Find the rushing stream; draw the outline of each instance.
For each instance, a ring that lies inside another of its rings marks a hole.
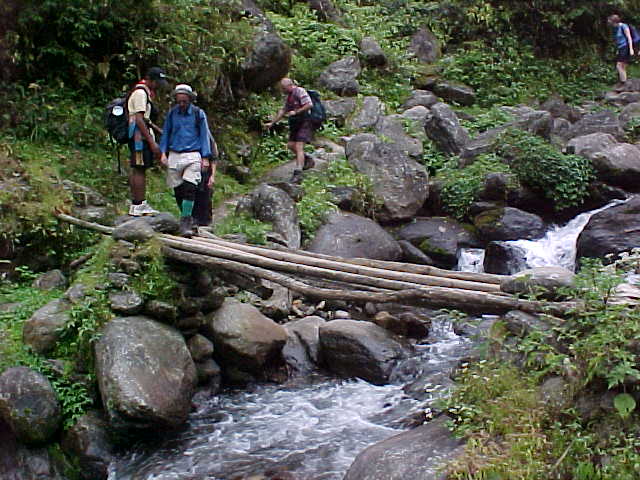
[[[403,381],[385,386],[375,386],[360,380],[340,380],[324,377],[314,377],[284,385],[260,385],[250,391],[222,393],[201,406],[190,416],[187,429],[173,438],[152,446],[142,446],[112,465],[109,480],[216,480],[242,478],[276,468],[285,468],[301,480],[341,480],[357,454],[370,445],[403,431],[402,420],[425,404],[411,398],[403,392],[403,385],[411,380],[401,375]],[[434,321],[429,339],[416,347],[417,357],[408,361],[419,365],[418,372],[434,372],[433,386],[428,389],[433,399],[443,394],[437,386],[438,374],[449,371],[471,349],[471,341],[455,334],[449,321],[441,319]]]

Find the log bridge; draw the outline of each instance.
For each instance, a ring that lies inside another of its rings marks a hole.
[[[200,234],[190,239],[167,234],[158,234],[164,256],[173,260],[211,269],[220,269],[268,280],[314,300],[342,300],[360,303],[396,303],[433,308],[445,308],[477,313],[503,313],[510,310],[519,310],[531,313],[544,313],[561,316],[580,306],[574,302],[552,302],[521,299],[501,291],[500,284],[507,276],[481,273],[451,271],[430,266],[356,258],[350,259],[279,247],[269,248],[228,241],[202,231]],[[115,228],[90,222],[62,213],[55,213],[60,220],[109,235],[113,234]]]

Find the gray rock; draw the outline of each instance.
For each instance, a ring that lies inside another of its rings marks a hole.
[[[436,262],[417,247],[412,244],[408,241],[404,240],[400,240],[398,243],[402,249],[403,257],[403,261],[411,263],[426,265],[435,265]]]
[[[635,102],[627,105],[623,108],[619,115],[619,119],[625,129],[627,125],[628,125],[630,121],[636,119],[640,118],[640,102]]]
[[[445,103],[439,102],[432,106],[430,111],[431,115],[427,118],[426,127],[427,135],[446,153],[455,155],[460,154],[465,145],[469,142],[470,138],[468,132],[460,124],[458,118],[453,110]]]
[[[472,88],[465,85],[444,81],[438,81],[433,88],[433,92],[440,97],[448,101],[457,103],[461,105],[469,106],[475,103],[476,96],[474,91]]]
[[[400,220],[413,217],[418,210],[423,206],[428,195],[428,175],[425,167],[412,159],[394,144],[386,143],[374,135],[370,134],[360,134],[355,136],[347,143],[346,150],[347,159],[359,172],[370,178],[373,185],[374,194],[382,200],[382,207],[378,218],[383,221]]]
[[[364,37],[360,43],[360,56],[364,64],[374,67],[383,67],[387,65],[388,61],[384,52],[376,40],[372,37]]]
[[[511,190],[510,186],[517,183],[517,179],[512,175],[498,172],[487,173],[483,182],[482,189],[478,194],[478,199],[485,201],[492,201],[503,202],[507,199],[509,190]]]
[[[144,304],[144,300],[140,295],[133,291],[118,291],[109,293],[110,308],[116,313],[124,315],[134,315],[142,311]]]
[[[428,336],[431,323],[430,318],[422,317],[410,312],[406,312],[394,315],[386,311],[380,311],[373,317],[373,323],[397,335],[412,338],[421,339]]]
[[[485,273],[490,273],[504,275],[510,275],[521,271],[527,269],[526,256],[526,251],[522,248],[506,242],[496,241],[489,242],[485,250],[484,269]]]
[[[60,270],[56,269],[47,272],[40,275],[33,281],[32,286],[41,290],[51,290],[61,288],[65,288],[67,284],[67,280],[63,273]]]
[[[559,118],[564,119],[572,123],[578,121],[581,116],[577,109],[568,105],[561,97],[554,95],[548,99],[540,106],[541,110],[546,110],[555,118]]]
[[[435,104],[439,102],[438,98],[431,92],[427,90],[414,90],[409,98],[405,101],[401,107],[401,109],[408,109],[412,108],[416,106],[423,106],[428,109],[432,107]]]
[[[506,124],[506,126],[517,128],[534,134],[542,137],[546,139],[550,138],[553,122],[553,118],[549,112],[544,110],[535,110],[527,106],[509,107],[504,106],[501,110],[511,115],[514,119]]]
[[[635,103],[640,101],[640,92],[609,92],[605,94],[604,102],[618,107],[622,107],[629,104]]]
[[[379,119],[384,114],[386,107],[377,96],[368,96],[363,98],[361,108],[357,110],[356,114],[347,121],[347,126],[353,130],[361,130],[373,127],[376,125]]]
[[[265,316],[256,308],[249,304],[242,303],[232,298],[227,298],[219,309],[206,317],[204,332],[207,337],[214,342],[217,357],[224,365],[232,365],[240,370],[247,371],[256,375],[262,375],[265,366],[281,360],[281,351],[287,339],[287,335],[285,329]]]
[[[607,109],[602,111],[589,113],[573,125],[569,131],[568,138],[573,138],[590,134],[591,133],[607,133],[612,135],[617,139],[621,140],[624,136],[624,131],[616,113]]]
[[[566,288],[574,286],[575,273],[561,267],[537,267],[530,269],[524,270],[510,277],[508,277],[501,282],[501,290],[507,293],[521,294],[538,293],[542,293],[545,297],[558,298],[558,289],[562,288]]]
[[[543,220],[539,216],[511,207],[506,207],[497,209],[486,211],[475,217],[474,222],[480,237],[489,241],[499,240],[536,239],[542,237],[545,232],[545,228]]]
[[[424,136],[424,119],[422,125],[409,125],[414,128],[407,129],[405,125],[414,121],[396,114],[380,117],[375,127],[376,134],[386,142],[395,144],[399,149],[411,157],[420,159],[423,153],[422,141],[414,137]],[[414,136],[410,135],[407,131],[416,130]]]
[[[116,240],[124,240],[130,242],[145,242],[153,237],[155,233],[153,229],[144,218],[140,217],[128,220],[116,227],[112,233],[112,237]]]
[[[292,199],[281,189],[263,183],[252,192],[251,197],[252,210],[255,217],[262,221],[272,223],[274,231],[278,233],[284,237],[289,248],[296,249],[300,248],[301,236],[296,206]]]
[[[178,316],[178,308],[174,305],[164,302],[157,300],[151,300],[146,303],[144,308],[145,314],[158,320],[168,323],[174,323]]]
[[[77,282],[65,291],[64,298],[73,304],[79,304],[87,297],[89,288],[87,285]]]
[[[83,208],[75,207],[72,208],[72,215],[82,220],[94,223],[105,225],[111,224],[115,216],[115,210],[111,207],[88,206]]]
[[[119,272],[115,273],[110,273],[107,275],[107,279],[111,286],[118,289],[122,289],[129,285],[130,279],[131,278],[129,275],[122,273]]]
[[[109,427],[108,423],[101,413],[96,411],[90,411],[80,417],[76,423],[65,434],[62,441],[63,449],[70,455],[78,459],[81,478],[88,480],[107,480],[109,465],[115,458],[115,449],[110,439]]]
[[[75,207],[89,207],[93,206],[100,207],[104,207],[108,205],[106,198],[94,190],[90,188],[70,180],[63,180],[62,185],[63,189],[71,194]]]
[[[356,110],[356,99],[352,98],[342,98],[337,100],[327,100],[323,102],[328,118],[335,121],[338,126],[344,126],[348,117]]]
[[[57,299],[50,302],[36,311],[23,325],[23,342],[30,347],[36,352],[42,354],[49,353],[55,346],[60,337],[62,328],[70,318],[70,312],[71,304],[64,299]]]
[[[291,61],[291,50],[276,33],[262,32],[255,36],[250,54],[246,58],[241,65],[241,69],[244,86],[252,91],[261,91],[269,87],[287,75]]]
[[[188,340],[187,345],[190,353],[193,359],[196,363],[204,361],[207,358],[212,356],[214,351],[214,347],[213,343],[201,334],[196,334]]]
[[[41,444],[50,440],[60,427],[62,419],[61,407],[54,391],[48,379],[38,372],[26,367],[11,367],[3,372],[0,376],[0,416],[9,426],[20,442],[28,445]]]
[[[347,258],[367,258],[381,260],[396,261],[400,259],[402,255],[401,249],[393,237],[372,220],[353,214],[333,214],[329,216],[328,222],[319,229],[307,250],[311,252],[320,253]]]
[[[328,21],[336,23],[342,23],[341,13],[331,0],[308,0],[309,6],[312,10],[316,11],[318,18],[322,21]]]
[[[428,29],[428,28],[424,27],[415,32],[411,38],[409,49],[416,57],[420,62],[429,64],[434,62],[441,57],[441,48],[440,43],[434,34]]]
[[[291,310],[292,300],[292,294],[289,289],[277,283],[266,280],[261,281],[262,286],[272,292],[268,298],[259,300],[256,304],[262,313],[269,317],[277,320],[285,318],[288,316]]]
[[[133,432],[146,430],[155,431],[159,428],[176,428],[183,424],[190,410],[190,402],[196,383],[196,373],[195,366],[182,335],[175,329],[145,317],[118,317],[107,323],[95,348],[96,356],[96,374],[102,398],[111,425],[120,430]]]
[[[494,148],[499,135],[504,131],[506,127],[498,127],[481,133],[474,138],[469,140],[462,146],[460,151],[461,165],[463,167],[472,163],[479,155],[491,152]]]
[[[555,377],[551,377],[545,380],[540,387],[540,398],[547,406],[555,410],[560,411],[571,406],[572,402],[572,389],[569,383],[562,377],[557,376]]]
[[[361,72],[361,67],[358,58],[354,56],[349,56],[332,63],[322,72],[318,80],[320,86],[341,96],[354,96],[358,94],[360,87],[357,78]]]
[[[624,204],[607,209],[592,216],[578,238],[577,245],[577,257],[589,257],[606,259],[607,254],[616,254],[636,248],[640,243],[640,197],[635,197]],[[625,232],[622,236],[620,232]]]
[[[624,143],[613,145],[593,154],[592,159],[592,163],[597,173],[597,178],[608,184],[628,189],[633,189],[637,190],[640,183],[640,149],[633,145]]]
[[[358,455],[343,480],[442,480],[446,478],[446,474],[442,470],[447,464],[464,453],[464,440],[456,439],[446,426],[446,417],[443,416],[426,424],[405,432],[373,445],[369,447]]]
[[[453,219],[442,217],[434,217],[430,218],[417,218],[397,231],[397,239],[409,241],[440,266],[447,268],[453,268],[457,263],[458,249],[462,247],[475,247],[479,246],[478,240],[464,227]]]
[[[178,232],[179,228],[179,222],[176,217],[171,214],[167,212],[159,212],[158,214],[151,216],[145,216],[141,218],[149,224],[154,231],[161,233],[174,234]]]
[[[207,384],[215,392],[218,390],[220,385],[222,372],[220,367],[212,358],[208,358],[200,362],[196,363],[196,367],[198,382],[200,385]]]
[[[535,331],[539,331],[542,332],[550,330],[550,325],[546,322],[540,319],[539,316],[516,310],[514,310],[507,313],[504,317],[504,322],[507,329],[512,334],[523,338]]]
[[[286,324],[284,327],[287,333],[287,341],[282,351],[286,363],[292,371],[298,374],[305,374],[310,372],[320,363],[319,332],[319,327],[327,322],[323,318],[316,316],[311,316]]]
[[[566,150],[567,153],[580,155],[591,160],[595,154],[608,148],[618,143],[614,136],[610,134],[597,132],[573,138],[567,143]]]
[[[426,132],[425,131],[426,121],[429,115],[429,110],[425,107],[421,105],[417,105],[406,110],[399,116],[403,119],[409,120],[414,124],[409,126],[409,133],[413,136],[423,141],[427,140]]]
[[[352,320],[335,320],[322,325],[319,330],[320,342],[322,355],[329,369],[336,374],[346,377],[359,377],[371,383],[381,385],[387,383],[392,370],[398,360],[404,358],[408,355],[408,351],[391,333],[372,323]]]

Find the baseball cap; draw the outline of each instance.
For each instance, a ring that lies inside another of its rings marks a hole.
[[[155,66],[157,67],[151,67],[147,72],[146,77],[150,79],[150,80],[154,80],[158,82],[161,86],[165,87],[168,85],[167,76],[162,68]]]
[[[177,84],[173,92],[173,96],[180,93],[189,95],[191,99],[194,99],[197,95],[193,90],[191,86],[187,84]]]

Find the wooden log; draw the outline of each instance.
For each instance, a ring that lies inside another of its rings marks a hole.
[[[336,299],[348,301],[382,303],[399,303],[440,308],[453,308],[468,312],[501,313],[511,310],[520,310],[532,313],[545,313],[561,316],[580,307],[576,302],[560,302],[552,303],[524,300],[513,297],[498,296],[488,293],[467,291],[437,287],[428,287],[410,288],[392,292],[378,292],[351,290],[339,290],[313,287],[279,273],[237,261],[189,252],[165,246],[163,251],[167,257],[184,262],[214,268],[222,268],[245,274],[267,279],[314,299]]]
[[[86,221],[60,212],[54,212],[54,215],[58,218],[69,223],[79,226],[97,231],[104,234],[112,234],[114,228],[91,222]]]

